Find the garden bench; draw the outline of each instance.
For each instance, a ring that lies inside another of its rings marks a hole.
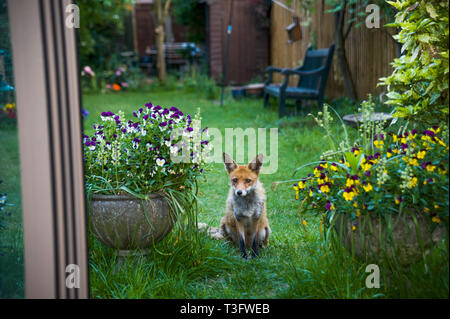
[[[187,51],[192,44],[195,48],[195,43],[165,43],[164,45],[165,55],[165,59],[168,66],[175,66],[179,67],[185,65],[187,65],[190,59],[188,55],[187,56]],[[152,61],[157,61],[157,51],[155,46],[153,49],[149,51],[149,55]],[[192,57],[191,55],[191,59],[198,59],[202,56],[200,50],[196,50],[196,51]]]
[[[266,73],[268,73],[268,77],[264,84],[264,107],[267,107],[269,96],[276,96],[279,100],[279,117],[286,116],[285,103],[286,99],[292,99],[296,101],[305,100],[317,100],[320,108],[323,103],[324,92],[334,52],[334,44],[326,49],[314,50],[310,47],[308,48],[303,65],[299,67],[291,69],[283,69],[270,66],[266,69]],[[272,73],[278,72],[285,76],[285,78],[281,85],[272,84]],[[289,87],[288,83],[290,75],[298,75],[299,79],[297,87]]]

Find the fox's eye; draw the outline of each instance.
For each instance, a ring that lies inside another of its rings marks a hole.
[[[238,179],[237,178],[233,178],[232,181],[234,184],[238,182]]]
[[[251,179],[246,179],[245,181],[246,183],[250,183],[251,181]]]

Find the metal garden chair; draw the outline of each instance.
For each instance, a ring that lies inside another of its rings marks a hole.
[[[334,44],[326,49],[314,50],[310,47],[307,51],[303,65],[293,69],[283,69],[270,66],[265,70],[268,74],[268,78],[265,82],[264,89],[264,108],[268,105],[269,96],[276,96],[279,100],[279,117],[287,115],[286,108],[286,99],[292,99],[296,101],[305,100],[317,100],[320,108],[322,106],[324,93],[330,68],[332,61],[334,50]],[[278,72],[284,75],[285,78],[281,85],[277,85],[271,84],[272,80],[272,76],[274,72]],[[288,83],[290,75],[298,75],[299,79],[297,87],[289,87]]]

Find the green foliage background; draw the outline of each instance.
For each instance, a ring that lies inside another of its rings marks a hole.
[[[188,41],[197,43],[201,43],[205,42],[205,24],[206,20],[205,5],[201,3],[197,0],[173,0],[172,8],[174,17],[177,23],[184,26],[188,27]]]
[[[80,9],[80,28],[78,29],[79,41],[80,61],[81,67],[88,65],[94,68],[103,70],[112,69],[117,65],[118,53],[122,51],[129,50],[125,35],[125,28],[124,21],[127,14],[130,14],[126,7],[134,2],[131,0],[77,0],[76,3]]]
[[[449,1],[425,0],[419,1],[415,0],[387,1],[398,10],[394,22],[390,26],[400,28],[400,32],[395,36],[396,40],[403,44],[402,49],[402,56],[393,61],[394,71],[390,77],[380,79],[383,85],[388,85],[387,103],[394,107],[396,116],[413,120],[416,126],[448,124],[449,92]]]

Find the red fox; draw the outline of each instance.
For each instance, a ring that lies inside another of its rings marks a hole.
[[[247,258],[247,249],[252,249],[252,257],[258,256],[260,247],[268,245],[268,239],[271,231],[266,211],[266,198],[265,191],[262,184],[258,179],[261,166],[262,166],[263,155],[259,154],[256,158],[247,165],[239,165],[227,154],[223,152],[223,160],[231,182],[231,186],[226,203],[226,214],[221,220],[220,229],[223,235],[238,245],[243,258]]]

